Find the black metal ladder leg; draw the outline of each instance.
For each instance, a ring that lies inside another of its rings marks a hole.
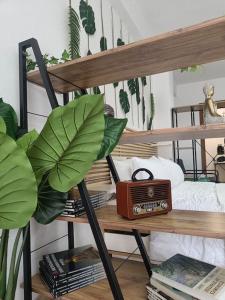
[[[24,300],[32,300],[32,287],[31,268],[31,259],[30,240],[30,224],[27,224],[28,228],[27,233],[26,232],[26,228],[23,229],[23,235],[25,238],[25,234],[26,234],[26,238],[23,250],[23,264],[24,282]]]
[[[139,249],[146,269],[149,276],[151,279],[152,273],[150,259],[144,244],[140,233],[138,230],[134,229],[133,230],[134,236],[135,238]]]
[[[83,204],[84,205],[88,220],[99,252],[108,280],[109,283],[115,300],[122,300],[124,299],[117,279],[111,260],[111,259],[108,253],[102,233],[99,224],[94,210],[92,206],[86,186],[85,182],[83,180],[78,186],[78,187]]]

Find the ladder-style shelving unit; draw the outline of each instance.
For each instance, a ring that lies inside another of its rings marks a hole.
[[[196,64],[202,64],[225,59],[225,16],[204,23],[161,35],[86,57],[78,59],[46,69],[37,41],[32,39],[19,44],[20,67],[20,79],[21,131],[27,131],[27,80],[46,89],[52,109],[58,106],[55,92],[63,94],[64,104],[69,101],[68,93],[78,89],[85,93],[85,89],[137,77],[170,71]],[[133,299],[138,300],[145,299],[145,285],[151,274],[150,262],[145,248],[143,244],[140,232],[160,231],[225,239],[225,214],[189,211],[173,211],[165,215],[131,221],[124,219],[117,215],[114,207],[108,207],[100,209],[95,212],[90,203],[87,190],[84,181],[78,187],[86,210],[87,216],[76,218],[58,217],[58,221],[68,221],[68,239],[70,248],[74,247],[73,223],[90,223],[97,246],[106,271],[108,281],[104,280],[90,286],[61,297],[62,300],[111,299],[119,300],[126,299]],[[175,128],[155,130],[146,132],[130,133],[125,133],[120,141],[121,144],[144,143],[190,139],[196,139],[220,137],[225,135],[225,124],[220,124],[185,128]],[[143,264],[136,262],[127,262],[125,271],[118,270],[118,277],[112,267],[118,265],[118,260],[112,262],[107,251],[102,234],[101,229],[108,229],[132,231],[139,247],[147,272],[143,273]],[[24,253],[24,278],[25,300],[32,300],[31,289],[47,298],[53,299],[41,282],[38,275],[33,277],[33,286],[31,281],[30,250],[30,237],[28,236]],[[39,71],[35,71],[26,75],[26,63],[25,50],[32,47],[39,67]],[[110,155],[107,160],[115,181],[119,181],[119,178]]]

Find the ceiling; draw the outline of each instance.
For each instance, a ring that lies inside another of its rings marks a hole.
[[[189,26],[207,20],[225,15],[225,0],[145,0],[110,0],[112,4],[117,10],[121,17],[127,24],[128,28],[132,32],[135,39],[138,39],[151,36],[183,27]],[[195,73],[186,72],[181,74],[178,70],[174,72],[175,84],[182,84],[204,80],[208,80],[214,78],[225,77],[225,61],[212,63],[202,66],[202,68]]]

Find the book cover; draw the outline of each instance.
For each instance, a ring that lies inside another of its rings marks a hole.
[[[88,268],[93,265],[102,264],[101,260],[98,253],[91,245],[80,247],[55,253],[43,256],[43,259],[49,270],[51,275],[54,279],[57,278],[62,278],[74,273],[84,270]]]
[[[153,268],[153,278],[154,278],[183,292],[188,294],[201,300],[225,300],[225,269],[220,268],[210,264],[179,254],[177,254],[172,257],[160,265]]]

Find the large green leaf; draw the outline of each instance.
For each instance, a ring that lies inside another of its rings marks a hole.
[[[7,131],[6,126],[6,125],[3,118],[0,116],[0,132],[5,133],[6,133],[6,129]]]
[[[131,95],[134,95],[136,92],[136,84],[135,79],[131,79],[127,81],[127,84]]]
[[[53,189],[63,192],[66,192],[83,179],[95,160],[100,149],[104,134],[104,120],[103,95],[84,95],[64,106],[56,108],[50,115],[42,131],[37,139],[32,146],[29,154],[30,160],[39,183],[45,173],[49,171],[49,183]]]
[[[38,201],[37,208],[34,214],[34,219],[35,217],[36,221],[42,224],[48,224],[51,222],[64,211],[65,205],[68,198],[68,193],[63,193],[52,189],[47,180],[46,174],[43,178],[42,182],[39,187],[38,196]]]
[[[17,144],[26,152],[30,149],[35,140],[38,138],[38,134],[36,130],[34,128],[33,130],[27,133],[22,136],[17,140]]]
[[[74,9],[70,6],[69,7],[69,33],[70,37],[69,48],[70,55],[72,59],[79,57],[80,57],[80,28],[79,17]]]
[[[35,210],[37,203],[37,186],[34,174],[28,158],[25,153],[16,143],[13,139],[2,133],[0,133],[0,202],[0,228],[9,229],[21,227],[25,226]]]
[[[95,23],[95,19],[94,12],[91,6],[86,3],[86,1],[82,0],[80,2],[79,9],[80,13],[80,17],[82,21],[82,24],[87,34],[92,35],[94,34],[96,30]]]
[[[105,117],[105,127],[104,138],[102,142],[101,148],[97,158],[97,160],[99,160],[105,157],[110,154],[118,143],[121,136],[126,126],[128,120],[126,119],[116,119],[112,117],[106,116]]]
[[[100,40],[100,47],[101,51],[103,51],[107,50],[107,41],[106,37],[102,36]]]
[[[136,101],[138,105],[140,104],[141,100],[140,95],[140,91],[139,82],[138,78],[135,79],[136,91]]]
[[[14,139],[16,138],[17,131],[18,127],[18,123],[16,114],[14,110],[10,104],[4,103],[2,98],[0,98],[0,116],[4,119],[6,126],[7,130],[7,134]]]
[[[130,106],[127,92],[122,89],[121,89],[119,93],[119,95],[121,107],[125,114],[127,114],[130,110]]]

